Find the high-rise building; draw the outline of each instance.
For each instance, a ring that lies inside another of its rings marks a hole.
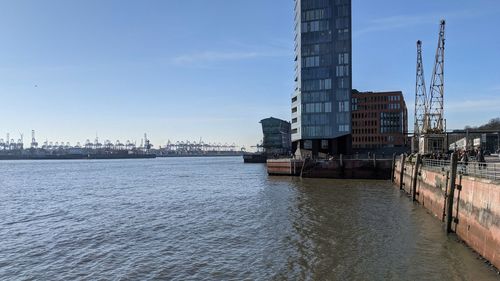
[[[295,78],[296,84],[294,93],[292,97],[292,133],[293,149],[298,148],[309,151],[314,155],[320,153],[348,153],[351,148],[351,112],[352,66],[351,9],[351,0],[295,0],[295,49],[296,73]]]

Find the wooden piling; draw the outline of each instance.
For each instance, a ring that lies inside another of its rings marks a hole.
[[[418,176],[419,166],[420,168],[421,155],[419,154],[416,155],[416,160],[413,173],[412,190],[412,200],[414,201],[418,200],[416,199],[417,191],[416,193],[417,188]]]
[[[457,166],[458,162],[458,158],[456,153],[452,153],[451,157],[450,172],[451,170],[450,181],[450,186],[449,193],[447,197],[447,204],[446,225],[446,229],[447,233],[451,233],[452,231],[453,214],[453,210],[454,192],[456,188]]]
[[[405,164],[406,156],[407,155],[403,154],[401,156],[401,161],[400,178],[400,190],[404,189],[403,188],[404,182],[404,176]]]
[[[308,158],[305,158],[303,162],[303,164],[301,168],[300,177],[301,179],[303,176],[304,169],[307,163]]]
[[[395,180],[395,176],[396,162],[396,153],[393,154],[392,167],[391,176],[391,180],[394,184]]]
[[[450,171],[447,171],[445,176],[446,176],[445,188],[444,197],[443,207],[442,218],[441,217],[442,222],[445,222],[446,214],[447,199],[448,189],[450,177]]]

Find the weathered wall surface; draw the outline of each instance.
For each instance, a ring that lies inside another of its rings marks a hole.
[[[337,159],[336,160],[326,161],[317,163],[315,167],[307,171],[304,175],[305,177],[322,178],[352,179],[390,179],[392,160],[382,159],[347,159],[343,160]]]
[[[452,216],[455,218],[452,228],[459,238],[498,268],[500,268],[500,182],[459,175],[456,180],[457,188],[454,195]],[[416,183],[416,200],[431,212],[435,216],[443,222],[446,214],[446,194],[449,194],[450,185],[449,172],[436,169],[428,169],[424,167],[419,170]],[[415,165],[411,163],[406,163],[403,172],[403,188],[408,194],[412,194],[412,187]],[[401,160],[397,160],[395,165],[394,182],[396,186],[400,188],[401,168]]]
[[[464,177],[458,180],[461,181],[462,190],[455,193],[455,204],[457,204],[458,214],[454,214],[458,218],[458,222],[455,226],[456,233],[469,245],[484,257],[490,261],[498,268],[500,268],[500,184],[491,181],[469,177]]]
[[[289,159],[270,159],[268,160],[267,161],[267,168],[268,174],[273,175],[289,175],[293,176],[300,175],[301,170],[302,168],[303,162],[299,160]]]

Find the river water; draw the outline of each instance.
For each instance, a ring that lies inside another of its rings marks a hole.
[[[497,275],[466,247],[444,234],[441,223],[385,181],[359,181],[315,180],[284,177],[268,177],[263,164],[243,164],[241,158],[170,158],[145,160],[11,161],[0,162],[0,280],[499,280]]]

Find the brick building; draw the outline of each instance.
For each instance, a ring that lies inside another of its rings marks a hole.
[[[352,98],[352,147],[354,150],[363,149],[376,149],[408,146],[408,116],[406,104],[403,95],[401,91],[387,92],[359,92],[353,89]]]

